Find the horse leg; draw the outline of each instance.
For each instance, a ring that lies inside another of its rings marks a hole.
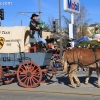
[[[76,68],[76,71],[74,73],[74,78],[76,82],[78,88],[79,86],[80,88],[80,81],[76,74],[77,70]]]
[[[96,68],[96,70],[98,78],[98,88],[100,88],[100,68]]]
[[[70,66],[69,75],[68,74],[69,78],[71,84],[73,88],[76,88],[77,87],[73,80],[75,74],[77,69],[77,65],[72,65]]]
[[[85,80],[85,84],[88,84],[90,78],[92,74],[93,68],[89,68],[88,75],[86,79]]]

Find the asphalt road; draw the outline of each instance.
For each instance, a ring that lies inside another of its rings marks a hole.
[[[93,74],[90,79],[90,81],[88,85],[86,85],[85,86],[84,81],[87,75],[87,72],[77,72],[77,74],[81,82],[81,87],[73,88],[72,89],[68,79],[66,75],[62,74],[61,73],[63,72],[58,72],[60,73],[55,76],[54,77],[49,83],[41,83],[40,86],[39,86],[35,88],[24,88],[17,85],[19,84],[15,83],[14,83],[7,85],[0,86],[0,100],[100,100],[100,88],[97,88],[97,76],[95,72]]]
[[[61,94],[54,94],[48,93],[50,94],[46,93],[36,93],[22,92],[9,92],[4,91],[0,92],[0,100],[100,100],[100,97],[90,96],[79,96],[75,95]]]

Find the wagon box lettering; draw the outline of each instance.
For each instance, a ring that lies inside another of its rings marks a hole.
[[[8,31],[2,31],[2,34],[10,34],[10,32]]]

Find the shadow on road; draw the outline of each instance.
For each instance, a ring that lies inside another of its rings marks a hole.
[[[57,79],[59,84],[63,84],[62,83],[65,85],[69,86],[70,87],[69,83],[70,85],[70,82],[68,77],[56,77],[56,79]],[[97,82],[98,78],[96,77],[92,77],[94,76],[90,77],[89,83],[94,86],[97,87]],[[80,76],[78,77],[81,83],[85,84],[85,82],[86,76]],[[75,83],[75,80],[74,81]]]
[[[49,85],[55,83],[59,84],[63,84],[69,87],[71,87],[69,79],[67,76],[56,76],[55,78],[57,79],[53,79],[48,82],[47,81],[47,85]],[[99,79],[95,76],[91,76],[89,82],[89,83],[95,87],[97,87],[97,81]],[[85,84],[85,82],[86,76],[78,76],[79,79],[81,83]],[[16,77],[14,78],[16,79],[12,80],[14,81],[9,84],[16,83],[17,83],[17,85],[21,86],[18,84],[18,81]],[[40,85],[36,87],[38,87],[41,85],[39,84]],[[56,80],[56,81],[55,82],[55,80]],[[74,81],[75,81],[75,80],[74,79]],[[5,83],[5,85],[6,85],[6,84]]]

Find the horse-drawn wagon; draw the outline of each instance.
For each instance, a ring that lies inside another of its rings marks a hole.
[[[22,86],[26,88],[32,88],[37,87],[40,83],[41,81],[45,81],[52,78],[52,74],[53,75],[58,73],[55,71],[49,70],[47,66],[49,66],[52,57],[53,51],[52,49],[40,52],[36,50],[36,44],[33,44],[37,41],[33,38],[30,38],[30,34],[29,27],[21,26],[22,27],[17,26],[15,27],[0,27],[0,85],[12,83],[15,79],[17,79],[20,86]],[[77,86],[80,86],[80,82],[76,75],[77,67],[78,65],[82,65],[80,66],[90,68],[95,68],[97,69],[98,81],[98,87],[100,87],[100,48],[98,49],[92,50],[94,49],[77,49],[74,48],[70,50],[66,50],[63,56],[62,62],[64,66],[64,71],[67,72],[72,86],[76,88],[76,84],[74,84],[73,78],[76,80]],[[87,76],[85,84],[86,82],[87,84],[92,73],[91,69],[89,72],[88,78]],[[38,43],[37,44],[38,46]],[[88,58],[89,57],[91,58]]]
[[[29,27],[21,26],[22,27],[17,26],[15,27],[0,27],[0,84],[7,84],[11,83],[17,76],[18,83],[22,86],[27,88],[31,88],[36,87],[40,84],[41,81],[44,77],[45,75],[45,79],[43,80],[46,80],[48,73],[49,73],[56,74],[51,72],[53,71],[48,71],[48,67],[47,69],[46,66],[49,66],[50,62],[53,52],[54,51],[50,49],[50,50],[40,52],[36,52],[36,47],[34,47],[34,43],[37,41],[33,38],[30,38],[30,34]],[[31,47],[31,42],[33,45],[33,47]],[[31,52],[32,50],[33,52],[33,53]],[[51,78],[50,75],[49,77]]]

